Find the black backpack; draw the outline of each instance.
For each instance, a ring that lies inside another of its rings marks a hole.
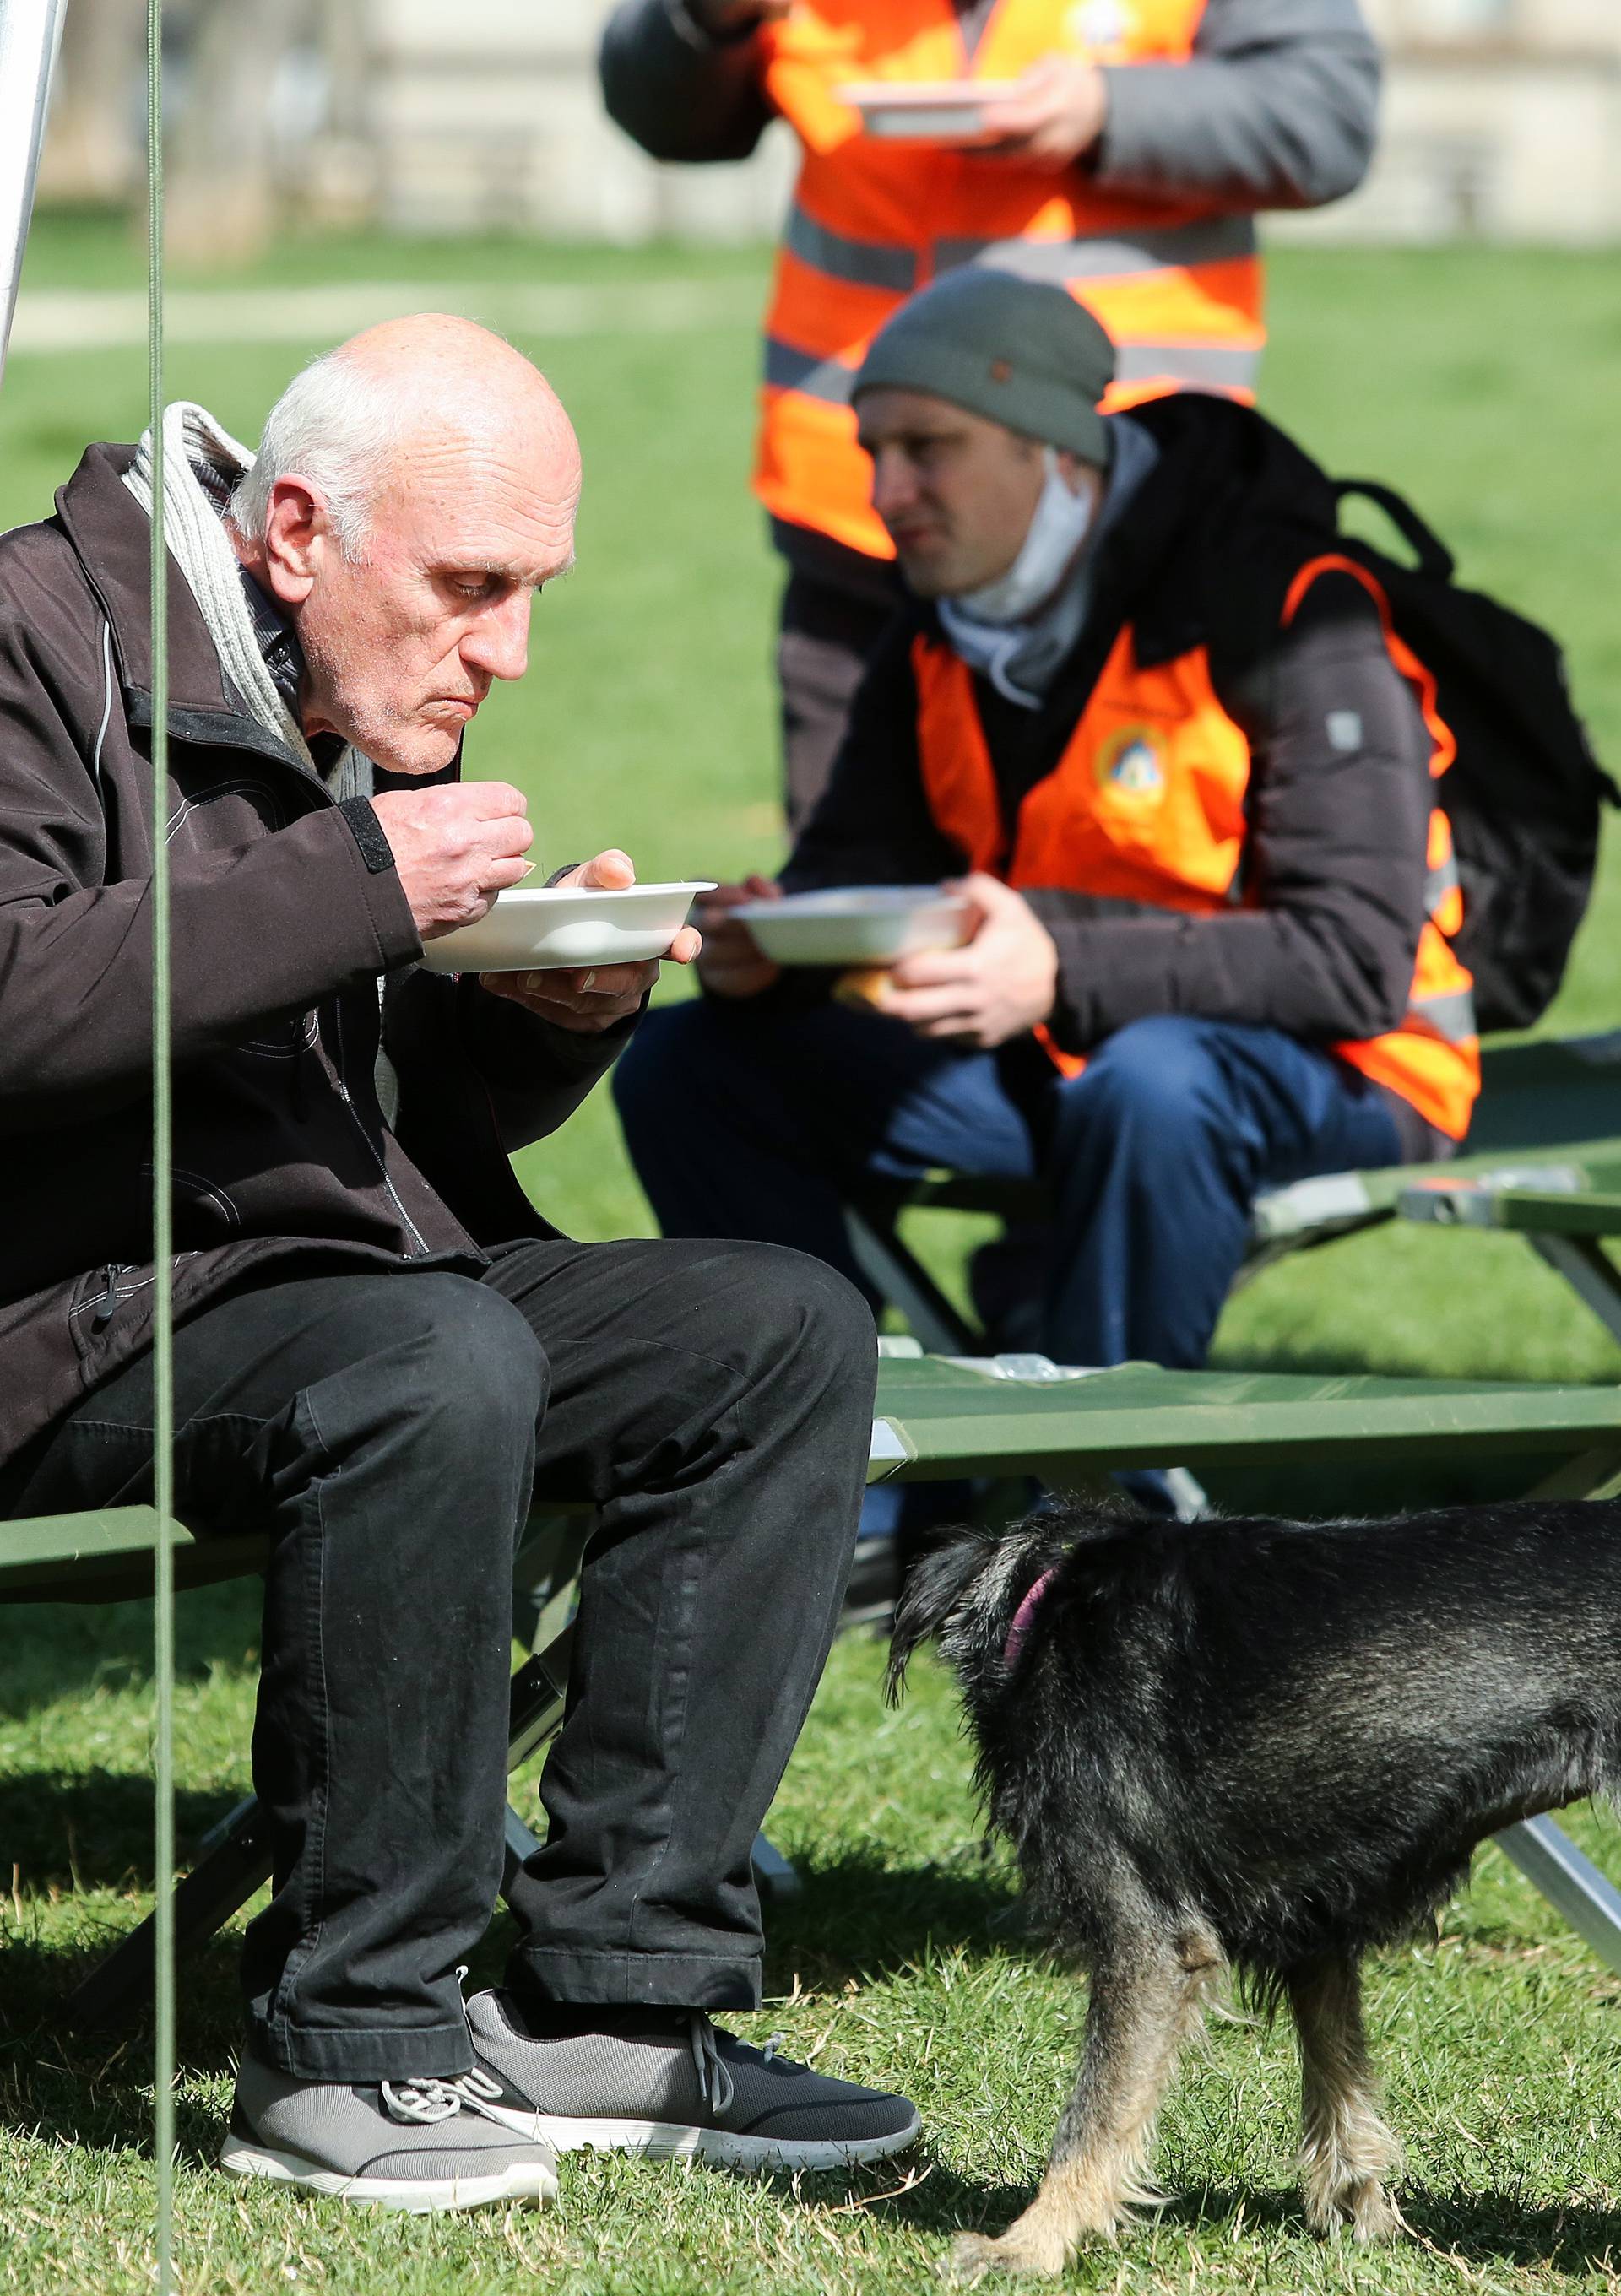
[[[1453,946],[1474,976],[1477,1014],[1481,1030],[1524,1028],[1541,1016],[1558,988],[1590,896],[1598,846],[1600,803],[1621,804],[1621,791],[1598,764],[1568,696],[1562,652],[1546,631],[1493,599],[1454,584],[1452,556],[1403,497],[1377,481],[1333,481],[1337,500],[1360,495],[1379,507],[1411,548],[1417,564],[1403,565],[1356,536],[1340,534],[1337,546],[1369,570],[1386,593],[1396,632],[1436,679],[1437,711],[1457,739],[1457,754],[1439,789],[1452,832],[1463,897],[1463,922]]]

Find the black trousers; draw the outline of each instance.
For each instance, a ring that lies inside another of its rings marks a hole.
[[[588,1499],[601,1512],[586,1553],[567,1713],[541,1785],[550,1833],[513,1894],[529,1924],[508,1980],[551,2000],[748,2008],[759,2002],[761,1937],[749,1853],[812,1698],[836,1621],[864,1483],[876,1362],[869,1310],[842,1276],[796,1252],[750,1244],[552,1241],[503,1247],[482,1280],[433,1270],[325,1275],[243,1291],[183,1324],[176,1336],[178,1506],[193,1526],[270,1532],[253,1778],[274,1825],[274,1895],[249,1929],[243,1967],[252,2047],[271,2063],[308,2079],[455,2076],[472,2063],[456,1971],[489,1923],[501,1871],[514,1551],[531,1498]],[[152,1377],[145,1361],[108,1382],[53,1430],[5,1505],[18,1515],[139,1501],[151,1496]]]
[[[849,589],[792,568],[782,597],[778,657],[785,769],[785,806],[791,833],[802,826],[828,783],[867,660],[898,608],[901,594],[898,583],[892,596],[868,587]]]

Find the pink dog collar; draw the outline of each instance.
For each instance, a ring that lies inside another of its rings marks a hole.
[[[1039,1604],[1049,1583],[1057,1574],[1058,1566],[1055,1564],[1041,1573],[1030,1587],[1016,1612],[1004,1648],[1004,1665],[1010,1669],[1015,1665],[1031,1630]]]

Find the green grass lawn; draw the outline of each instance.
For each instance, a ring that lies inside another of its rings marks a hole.
[[[922,2106],[929,2135],[912,2171],[749,2186],[702,2172],[572,2161],[554,2212],[440,2224],[363,2218],[271,2194],[243,2197],[211,2175],[235,2038],[232,1939],[219,1939],[183,1983],[178,2258],[187,2290],[484,2291],[887,2290],[929,2286],[950,2228],[1005,2223],[1030,2193],[1073,2062],[1084,1993],[997,1926],[1014,1893],[1003,1866],[983,1859],[951,1698],[928,1666],[899,1717],[882,1710],[875,1647],[842,1644],[772,1818],[773,1836],[805,1870],[803,1900],[769,1922],[769,2005],[757,2023],[821,2065],[901,2084]],[[531,340],[577,419],[588,470],[577,570],[538,610],[531,677],[482,713],[469,765],[527,788],[548,865],[622,842],[647,874],[733,872],[779,857],[769,653],[777,578],[745,490],[754,347],[745,313],[757,255],[358,242],[282,248],[248,283],[460,279],[473,300],[514,283],[690,278],[738,284],[735,324]],[[1071,2276],[1095,2290],[1525,2290],[1615,2286],[1621,2273],[1621,2144],[1613,2123],[1621,1992],[1493,1850],[1435,1949],[1387,1955],[1373,1972],[1370,2021],[1411,2160],[1401,2195],[1413,2242],[1372,2260],[1308,2238],[1288,2185],[1294,2080],[1282,2036],[1222,2022],[1172,2103],[1159,2153],[1172,2207]],[[1291,252],[1275,261],[1269,406],[1336,470],[1385,477],[1409,492],[1458,550],[1465,572],[1554,625],[1602,751],[1621,759],[1621,544],[1609,497],[1621,318],[1610,257],[1483,251]],[[11,1612],[0,1691],[0,2289],[130,2292],[151,2285],[147,2037],[86,2046],[51,2029],[50,2002],[151,1899],[148,1614],[128,1607]],[[1222,1362],[1611,1380],[1616,1350],[1518,1242],[1414,1229],[1373,1235],[1275,1270],[1233,1302],[1217,1342]],[[0,525],[42,514],[87,438],[131,436],[144,418],[140,351],[16,357],[0,395]],[[192,1837],[245,1789],[258,1626],[250,1588],[235,1586],[182,1604],[181,1833]],[[522,1163],[526,1184],[552,1216],[580,1234],[646,1233],[649,1225],[604,1101]],[[250,344],[173,350],[169,381],[249,438],[300,351]],[[1550,1029],[1599,1029],[1621,1019],[1621,887],[1613,854]],[[104,226],[44,226],[36,234],[29,287],[136,288],[136,255]],[[1596,1818],[1576,1825],[1621,1870]],[[474,1980],[499,1966],[498,1919]]]

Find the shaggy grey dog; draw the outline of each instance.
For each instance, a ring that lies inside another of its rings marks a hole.
[[[1264,2005],[1288,2004],[1297,2030],[1303,2082],[1302,2175],[1306,2213],[1316,2229],[1346,2221],[1357,2240],[1389,2238],[1401,2224],[1383,2181],[1399,2155],[1381,2113],[1360,2020],[1359,1962],[1365,1951],[1421,1929],[1465,1877],[1475,1846],[1507,1823],[1617,1785],[1621,1719],[1621,1505],[1530,1500],[1378,1521],[1304,1526],[1262,1519],[1153,1523],[1078,1502],[1040,1513],[1009,1533],[959,1535],[917,1567],[898,1610],[889,1671],[892,1697],[918,1643],[935,1636],[963,1691],[991,1821],[1014,1845],[1039,1920],[1055,1945],[1090,1966],[1092,1985],[1082,2061],[1037,2198],[1001,2239],[959,2238],[957,2269],[1058,2272],[1082,2235],[1107,2233],[1140,2198],[1156,2111],[1212,1983],[1230,1968]]]

